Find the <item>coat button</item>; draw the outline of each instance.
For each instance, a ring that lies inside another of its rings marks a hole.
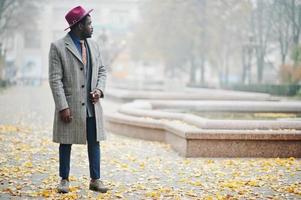
[[[80,68],[81,72],[83,69],[84,68]]]
[[[86,105],[84,104],[86,103],[82,103],[82,106]]]
[[[86,87],[84,86],[86,85],[81,85],[82,88]]]

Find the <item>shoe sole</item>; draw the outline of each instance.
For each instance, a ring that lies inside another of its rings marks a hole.
[[[94,187],[91,187],[90,185],[89,189],[93,191],[104,193],[105,193],[109,190],[107,189],[98,189]]]
[[[58,193],[68,193],[70,191],[59,189],[58,188]]]

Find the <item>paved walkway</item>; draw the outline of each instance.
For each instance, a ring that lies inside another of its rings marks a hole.
[[[57,174],[58,168],[58,145],[51,142],[51,133],[53,113],[53,101],[47,84],[40,87],[14,87],[0,92],[0,199],[39,199],[46,197],[53,199],[141,199],[301,199],[301,160],[293,158],[281,159],[232,159],[202,158],[186,159],[179,156],[167,145],[159,143],[139,140],[108,134],[108,140],[101,143],[102,155],[102,161],[101,168],[104,181],[111,190],[106,194],[99,194],[88,190],[89,177],[87,151],[85,146],[73,145],[71,168],[71,192],[65,195],[57,194],[55,188],[59,178]],[[105,100],[103,104],[104,112],[111,112],[118,108],[118,104]]]

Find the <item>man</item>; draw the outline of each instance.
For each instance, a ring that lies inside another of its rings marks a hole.
[[[83,7],[78,6],[69,11],[65,17],[69,25],[71,31],[63,38],[51,44],[49,55],[49,81],[55,103],[55,111],[53,131],[53,142],[60,143],[59,150],[59,175],[62,178],[58,186],[58,191],[62,193],[69,193],[69,179],[71,144],[84,144],[88,143],[88,151],[90,175],[91,179],[89,189],[104,193],[108,190],[100,179],[100,154],[99,141],[106,139],[103,124],[102,108],[99,99],[103,98],[106,78],[106,72],[105,68],[102,64],[98,45],[89,39],[92,35],[93,30],[91,18],[89,14],[93,9],[87,12]]]

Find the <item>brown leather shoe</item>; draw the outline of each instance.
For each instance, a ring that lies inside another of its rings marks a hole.
[[[106,187],[105,186],[101,180],[97,179],[98,180],[91,180],[90,182],[89,189],[95,191],[103,193],[106,193],[109,189]]]

